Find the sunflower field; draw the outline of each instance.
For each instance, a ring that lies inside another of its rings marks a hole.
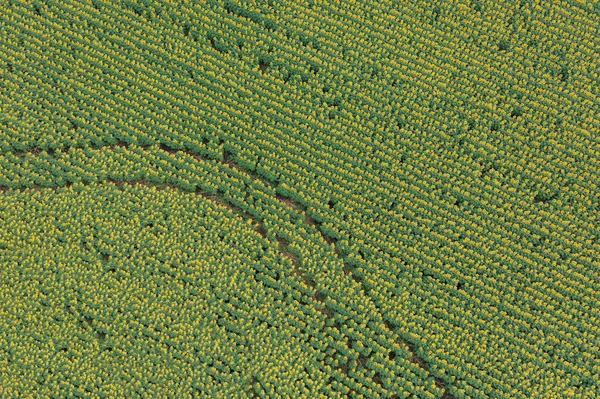
[[[0,398],[190,398],[600,399],[600,0],[346,0],[0,0]]]

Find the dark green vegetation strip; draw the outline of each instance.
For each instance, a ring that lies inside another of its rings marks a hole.
[[[244,231],[266,239],[282,270],[293,272],[287,281],[259,261],[241,264],[275,292],[286,292],[282,326],[295,355],[281,355],[281,345],[270,345],[260,356],[240,362],[253,372],[236,375],[231,360],[200,360],[196,368],[209,377],[200,384],[171,364],[159,366],[175,343],[165,343],[160,356],[146,353],[142,361],[172,376],[144,380],[140,374],[114,377],[91,370],[75,378],[83,366],[72,358],[61,377],[43,377],[49,359],[32,357],[33,346],[15,348],[12,342],[48,342],[18,328],[39,312],[35,299],[23,299],[23,309],[3,308],[22,319],[2,323],[12,340],[4,343],[1,361],[18,360],[1,369],[2,387],[10,396],[52,396],[55,380],[62,395],[154,396],[371,397],[531,398],[536,397],[594,398],[599,396],[599,287],[600,134],[599,17],[595,1],[561,1],[543,5],[527,1],[374,2],[110,1],[40,1],[5,1],[0,8],[0,184],[7,199],[66,195],[69,191],[36,189],[69,185],[92,199],[103,190],[117,190],[106,181],[164,185],[213,197],[258,225]],[[35,222],[20,212],[11,239],[31,255],[28,270],[43,273],[34,237],[22,242],[15,238]],[[7,267],[5,296],[24,274]],[[226,351],[234,351],[239,339],[224,331]],[[72,232],[78,238],[87,224],[76,220]],[[131,212],[153,209],[155,196]],[[107,335],[84,316],[82,326]],[[227,220],[208,218],[217,231]],[[50,205],[38,210],[40,219],[51,213]],[[12,203],[6,203],[4,221],[10,220]],[[103,209],[85,208],[90,217]],[[123,381],[144,381],[141,388]],[[69,257],[68,268],[79,263]]]
[[[363,345],[361,339],[357,339],[357,335],[344,324],[357,325],[352,321],[347,320],[348,310],[343,303],[337,303],[334,299],[341,299],[345,302],[344,295],[334,291],[339,287],[323,285],[320,281],[324,278],[310,277],[306,269],[307,259],[301,262],[295,245],[301,244],[285,230],[266,228],[263,219],[256,221],[250,212],[260,217],[260,213],[254,208],[236,206],[229,191],[226,196],[221,189],[217,188],[214,194],[208,194],[202,189],[204,185],[196,182],[192,179],[187,179],[176,176],[172,176],[168,179],[171,183],[157,181],[159,176],[139,162],[134,164],[125,162],[133,169],[127,170],[124,165],[114,167],[106,180],[111,185],[106,189],[97,186],[98,177],[92,168],[82,179],[70,170],[52,170],[55,176],[67,176],[64,181],[59,180],[59,184],[63,184],[68,187],[75,187],[76,197],[67,197],[66,206],[73,206],[73,200],[84,194],[91,195],[85,187],[91,184],[94,190],[104,190],[113,191],[110,187],[121,186],[135,186],[139,187],[136,192],[144,194],[146,188],[153,188],[158,190],[180,188],[200,194],[202,198],[218,202],[222,208],[227,205],[236,214],[249,221],[256,232],[260,234],[266,242],[271,244],[271,250],[275,249],[279,255],[279,261],[286,258],[282,265],[270,270],[270,262],[260,267],[254,266],[253,273],[262,272],[267,275],[255,277],[258,281],[267,283],[271,288],[275,288],[291,296],[282,295],[288,303],[291,299],[317,306],[318,314],[314,309],[303,315],[303,322],[313,326],[319,326],[318,332],[313,331],[311,336],[306,336],[306,329],[302,328],[299,334],[290,327],[292,336],[312,342],[318,342],[319,337],[324,341],[315,348],[326,348],[328,344],[332,349],[337,347],[341,354],[336,356],[336,350],[328,351],[328,358],[318,371],[323,372],[322,367],[328,365],[334,366],[337,372],[321,385],[324,385],[317,392],[321,391],[329,396],[344,392],[349,395],[355,394],[380,395],[389,392],[392,398],[398,395],[388,391],[392,383],[391,381],[383,382],[381,372],[386,377],[385,369],[373,361],[387,358],[388,367],[404,363],[409,364],[417,375],[426,373],[426,362],[415,353],[413,344],[406,341],[393,332],[392,328],[388,321],[381,323],[381,318],[371,314],[371,319],[379,320],[379,324],[370,326],[383,335],[375,342]],[[222,374],[212,376],[208,385],[190,383],[190,380],[178,382],[171,390],[165,389],[153,379],[135,378],[144,388],[132,390],[128,385],[120,390],[112,391],[103,384],[88,385],[82,388],[78,383],[71,388],[78,392],[87,392],[92,393],[97,391],[104,396],[112,394],[125,395],[137,394],[179,395],[189,392],[202,395],[232,395],[236,388],[229,391],[224,387],[217,388],[212,385],[217,381],[227,381],[237,388],[240,394],[247,386],[251,387],[251,393],[256,394],[255,389],[262,389],[259,381],[264,378],[259,370],[248,378],[247,374],[240,376],[229,370],[235,375],[227,377]],[[212,164],[236,173],[238,177],[245,177],[244,181],[253,181],[259,187],[274,189],[271,184],[266,184],[254,175],[250,176],[245,175],[238,166],[225,157],[217,157],[222,160],[215,160],[185,151],[179,151],[164,145],[143,147],[129,146],[124,143],[120,142],[114,145],[98,148],[86,148],[88,155],[95,159],[104,158],[99,154],[106,153],[111,154],[115,152],[122,154],[127,158],[136,153],[140,154],[147,152],[146,157],[152,159],[152,154],[164,157],[173,157],[183,156],[188,159],[187,166],[193,166],[192,158],[196,162]],[[100,237],[93,233],[79,243],[84,252],[92,251],[93,255],[105,262],[112,262],[104,268],[110,273],[117,273],[119,267],[128,267],[133,260],[142,260],[156,266],[155,253],[142,253],[135,257],[131,253],[131,248],[123,252],[116,248],[111,248],[107,243],[125,242],[130,248],[131,244],[129,239],[119,239]],[[316,231],[320,234],[315,239],[322,244],[326,242],[330,243],[335,241],[323,232],[319,223],[314,220],[299,203],[280,194],[276,194],[271,200],[271,206],[283,207],[286,213],[295,215],[296,227]],[[152,231],[155,227],[155,222],[145,215],[140,205],[130,205],[130,200],[122,200],[116,193],[117,197],[103,199],[107,207],[116,206],[116,215],[127,218],[133,217],[134,226],[141,227],[143,231],[149,226]],[[48,163],[68,165],[63,159],[63,153],[67,159],[77,152],[82,152],[83,148],[65,148],[57,152],[55,151],[50,155],[44,152],[40,154],[38,149],[28,152],[20,152],[16,155],[26,164],[30,162],[34,163],[42,158]],[[191,293],[197,292],[197,285],[202,283],[191,276],[181,277],[179,271],[182,262],[186,264],[194,259],[177,260],[174,266],[171,258],[166,259],[160,258],[158,269],[151,269],[150,273],[163,272],[174,278],[175,281],[182,280],[190,284],[188,288]],[[60,372],[56,373],[54,367],[44,370],[33,369],[34,374],[26,373],[28,381],[40,383],[43,390],[53,386],[51,382],[58,381],[66,376]],[[67,313],[80,315],[78,319],[83,328],[91,327],[97,318],[88,315],[84,316],[86,307],[82,308],[78,307],[72,308],[67,302],[66,309]],[[11,348],[9,360],[9,364],[22,367],[28,364],[21,358],[23,347],[18,345]],[[248,242],[244,237],[237,238],[228,229],[220,231],[219,236],[225,239],[225,243],[231,245],[239,241]],[[130,326],[133,331],[113,331],[111,335],[118,339],[141,333]],[[351,272],[352,266],[345,260],[342,268],[344,276],[350,273],[355,282],[362,282],[361,278]],[[44,187],[34,183],[26,189],[19,190],[24,198],[28,198],[28,194],[39,190]],[[242,303],[245,298],[239,298],[238,294],[224,294],[225,304],[229,304],[229,295],[236,297],[235,306],[249,306]],[[128,176],[144,175],[144,179],[120,181],[114,178],[117,174]],[[172,339],[163,342],[168,347],[183,351],[182,344]],[[435,385],[442,390],[442,397],[448,398],[453,397],[443,390],[445,384],[441,379],[435,378]],[[12,209],[28,220],[32,219],[29,211],[21,209],[13,205]],[[98,339],[103,342],[107,335],[106,329],[94,330]],[[355,373],[360,370],[366,370],[371,379],[358,378]],[[299,371],[296,380],[306,378],[307,373],[313,376],[306,368]],[[285,390],[282,385],[282,390],[292,396],[300,395],[303,390]],[[287,363],[279,364],[275,359],[271,359],[272,367],[289,367]],[[98,229],[97,222],[90,225],[76,227],[80,229]],[[203,221],[203,226],[211,225],[220,226],[222,222],[214,221]],[[137,252],[140,245],[151,245],[149,244],[138,244],[134,238],[133,252]],[[278,331],[268,330],[268,337],[274,339]],[[99,206],[86,204],[80,212],[88,208],[95,209]],[[63,214],[63,218],[76,217],[69,211]],[[213,361],[204,361],[204,367],[213,367]],[[212,245],[201,240],[196,240],[201,246]],[[297,294],[289,294],[289,289],[300,289]],[[102,232],[109,234],[112,228],[108,225]],[[42,205],[40,218],[45,216],[44,207],[48,205]],[[313,357],[311,361],[316,362],[323,359],[319,356]],[[129,205],[126,210],[118,209],[124,203]],[[44,200],[52,201],[53,196],[43,196]],[[193,267],[183,268],[189,273],[193,272]],[[72,191],[60,191],[58,197]],[[161,282],[170,290],[170,282]],[[396,361],[396,350],[400,350],[400,357]],[[333,245],[336,259],[340,254]],[[164,217],[166,221],[169,217],[170,212],[165,212]],[[48,294],[48,289],[42,289],[42,295]],[[65,346],[58,349],[65,352],[69,349]],[[264,254],[266,249],[263,244],[260,253]],[[287,383],[278,376],[278,381],[282,384]],[[7,245],[4,249],[10,251],[12,245]],[[172,203],[177,203],[177,199],[169,199]],[[323,260],[322,256],[316,258],[317,262]],[[55,317],[55,321],[63,321],[60,317]],[[359,288],[366,292],[364,284]],[[135,274],[140,272],[136,269],[131,271]],[[128,271],[125,276],[133,278]],[[110,346],[106,350],[112,351],[114,347]],[[164,361],[168,361],[170,354],[166,353],[167,357]],[[119,231],[123,226],[114,226]],[[105,193],[101,191],[98,195],[102,197]],[[58,241],[63,243],[64,239],[59,237]],[[161,204],[163,200],[153,199]],[[144,368],[140,368],[138,372],[143,373]],[[262,256],[258,258],[262,261],[266,261]],[[130,348],[120,348],[125,352]],[[93,194],[89,200],[95,200]],[[237,364],[235,368],[239,369],[241,365]],[[67,373],[66,377],[70,379],[71,375]],[[63,387],[65,394],[69,390]],[[110,212],[103,208],[103,213]],[[156,244],[151,244],[155,251]],[[333,371],[331,367],[324,369]],[[172,355],[178,358],[182,355]],[[374,357],[375,352],[380,356]],[[50,212],[55,215],[56,210]],[[95,272],[93,268],[88,272]],[[121,274],[117,280],[121,281]],[[220,288],[215,287],[218,293]],[[170,231],[163,228],[164,232]],[[98,367],[103,367],[101,362]],[[41,378],[36,372],[41,373]],[[254,199],[248,202],[254,203]],[[78,290],[76,294],[82,294]],[[174,370],[168,370],[170,374]],[[122,309],[116,311],[121,313]],[[95,309],[100,305],[96,304]],[[310,353],[305,355],[310,357]],[[283,266],[286,270],[282,271]]]

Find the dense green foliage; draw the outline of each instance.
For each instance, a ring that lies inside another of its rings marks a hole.
[[[188,397],[600,398],[600,222],[600,2],[586,0],[542,1],[311,1],[0,0],[0,397]]]
[[[197,390],[213,397],[240,397],[252,388],[252,375],[277,377],[278,381],[291,386],[298,372],[308,363],[300,340],[292,335],[294,314],[302,313],[300,301],[284,303],[279,292],[259,275],[268,267],[286,273],[281,257],[253,228],[227,209],[199,196],[169,190],[159,191],[141,188],[122,190],[110,185],[32,194],[28,192],[3,197],[2,263],[4,267],[2,277],[3,324],[7,325],[0,340],[3,350],[3,384],[7,394],[19,391],[36,397],[49,396],[66,398],[71,396],[134,397],[136,388],[143,386],[150,397],[182,397]],[[308,302],[307,295],[299,292],[298,298]]]

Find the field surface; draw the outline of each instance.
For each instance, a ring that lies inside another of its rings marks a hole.
[[[549,399],[600,398],[600,4],[597,0],[304,1],[180,0],[0,0],[0,398],[232,398]]]

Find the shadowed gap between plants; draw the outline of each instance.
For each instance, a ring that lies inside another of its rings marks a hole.
[[[278,243],[277,249],[281,256],[288,258],[291,262],[295,271],[305,284],[316,290],[314,299],[324,305],[322,312],[328,317],[333,317],[335,310],[330,309],[325,303],[325,295],[314,288],[317,284],[302,270],[298,257],[290,250],[286,239],[276,235]],[[161,142],[158,147],[163,151],[172,154],[180,152],[200,160],[208,160],[217,161],[226,166],[244,172],[254,179],[259,180],[267,186],[274,187],[274,183],[255,172],[242,167],[233,160],[233,155],[228,149],[224,150],[223,159],[219,160],[185,149],[175,149]],[[325,243],[336,243],[336,239],[325,232],[322,227],[307,211],[307,207],[293,199],[279,193],[274,197],[286,207],[290,207],[305,214],[304,223],[313,226]],[[197,185],[194,192],[212,201],[228,207],[235,213],[252,221],[260,235],[266,238],[266,230],[262,222],[220,195],[214,195],[205,192]],[[184,189],[172,183],[155,183],[148,180],[117,180],[110,178],[105,180],[119,186],[128,185],[143,185],[159,189],[167,187],[178,189]],[[400,339],[400,343],[404,344],[411,355],[409,361],[429,372],[429,366],[423,358],[418,356],[414,343],[404,339]],[[359,283],[363,291],[368,294],[369,290],[364,283],[362,278],[355,273],[353,268],[347,261],[346,257],[339,252],[338,248],[334,246],[336,255],[343,261],[343,273],[351,274],[353,279]],[[132,145],[122,141],[117,141],[115,144],[83,147],[63,147],[61,151],[66,152],[72,149],[81,149],[85,148],[98,149],[108,148],[112,149],[120,147],[127,148]],[[440,378],[434,377],[437,386],[444,391],[440,399],[456,399],[448,390],[446,383]],[[42,152],[39,148],[35,147],[26,151],[19,150],[12,153],[25,158],[26,154],[37,155]],[[16,188],[16,190],[23,191],[27,189],[37,190],[48,187],[37,184],[30,187]],[[385,327],[393,333],[395,327],[382,315]],[[348,375],[349,362],[338,367],[344,374]],[[355,362],[365,365],[367,358],[361,355]],[[48,155],[52,157],[56,156],[55,149],[47,151]],[[0,185],[0,192],[10,190],[8,186]],[[380,377],[376,374],[374,380],[383,387]],[[148,148],[157,144],[138,145],[141,148]],[[348,395],[351,396],[354,389],[350,388]],[[348,346],[352,345],[352,339],[349,339]],[[389,398],[398,398],[395,393]],[[70,186],[73,182],[67,182],[65,186]],[[84,185],[89,183],[79,182]]]

